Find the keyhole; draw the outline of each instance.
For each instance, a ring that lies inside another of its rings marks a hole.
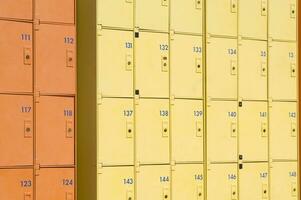
[[[294,129],[291,131],[295,132],[297,130]]]
[[[202,196],[202,193],[199,193],[198,195],[199,197]]]
[[[292,10],[292,14],[295,14],[295,10]]]
[[[236,132],[236,129],[233,129],[233,132]]]
[[[231,6],[234,8],[236,8],[236,5],[234,4]]]
[[[296,188],[293,188],[293,192],[296,192]]]
[[[131,133],[133,131],[130,129],[128,129],[128,133]]]
[[[30,58],[30,56],[28,55],[26,55],[26,59],[29,60]]]
[[[235,190],[232,194],[233,194],[234,197],[236,194]]]
[[[131,196],[130,198],[129,196],[128,200],[132,200]]]
[[[71,62],[73,60],[72,57],[69,57],[69,62]]]
[[[68,130],[69,133],[73,131],[72,130],[70,127]]]
[[[168,195],[165,195],[164,198],[167,199],[168,199]]]
[[[232,67],[232,70],[235,71],[237,69],[234,67]]]
[[[167,132],[167,129],[165,127],[164,132]]]
[[[264,190],[264,194],[268,193],[267,192],[267,190]]]
[[[293,69],[292,72],[295,73],[295,69]]]
[[[200,68],[202,66],[198,65],[197,64],[197,68]]]
[[[130,65],[131,65],[131,62],[129,60],[127,64]]]
[[[266,8],[263,8],[263,11],[266,11]]]
[[[264,134],[266,131],[266,129],[263,129]]]
[[[30,132],[31,130],[31,128],[27,127],[26,130],[26,132]]]
[[[267,70],[264,68],[261,70],[264,72]]]
[[[201,4],[201,1],[197,1],[197,4]]]
[[[167,63],[164,63],[163,66],[166,67],[167,65]]]
[[[198,132],[201,132],[201,128],[198,128]]]

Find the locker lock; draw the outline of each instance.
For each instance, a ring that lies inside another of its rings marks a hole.
[[[297,185],[294,181],[291,186],[291,189],[292,197],[296,197],[297,195]]]
[[[231,11],[232,13],[236,13],[237,11],[237,0],[231,0]]]
[[[291,12],[290,10],[291,13],[290,14],[291,18],[296,18],[296,8],[295,4],[291,4],[290,8],[291,6]]]
[[[201,9],[202,7],[202,0],[196,0],[196,9]]]
[[[32,136],[32,122],[30,121],[25,121],[24,124],[24,137],[27,138],[31,138]]]
[[[66,66],[69,67],[74,67],[74,58],[73,51],[69,50],[67,50],[66,55]]]
[[[162,56],[161,59],[161,66],[162,64],[161,68],[162,72],[168,72],[168,57],[166,56]]]
[[[32,63],[32,55],[31,57],[32,53],[30,48],[24,48],[24,64],[27,65],[31,65]]]
[[[73,132],[73,122],[68,120],[67,122],[66,120],[66,138],[73,138],[74,133]]]

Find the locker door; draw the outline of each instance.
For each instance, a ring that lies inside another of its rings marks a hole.
[[[208,161],[213,162],[228,162],[232,161],[233,162],[237,160],[237,102],[233,101],[212,101],[208,102],[207,113],[207,135]]]
[[[202,25],[202,21],[203,17],[202,18],[203,8],[203,0],[187,0],[185,1],[171,0],[171,14],[170,12],[171,18],[170,20],[171,24],[171,30],[173,30],[177,32],[192,33],[197,34],[202,34],[202,29],[203,29]]]
[[[32,0],[1,0],[0,14],[0,18],[5,18],[20,19],[31,20],[32,18]],[[0,32],[3,33],[3,31]],[[6,38],[8,37],[3,37]]]
[[[243,169],[239,169],[239,199],[242,200],[266,199],[269,199],[269,192],[268,163],[246,163],[248,164],[243,164]]]
[[[266,40],[267,38],[267,30],[268,24],[267,26],[268,20],[267,22],[268,12],[268,0],[254,0],[250,1],[246,0],[241,0],[239,3],[239,35],[243,37],[257,39]]]
[[[202,84],[203,68],[202,56],[203,52],[202,43],[202,37],[198,36],[192,36],[175,34],[172,38],[171,43],[171,94],[178,98],[203,98]]]
[[[75,0],[66,0],[62,1],[58,0],[35,0],[35,18],[36,18],[43,22],[48,22],[67,23],[75,23]]]
[[[133,20],[134,22],[133,13],[133,0],[119,0],[115,1],[109,0],[98,0],[97,3],[97,23],[103,25],[103,26],[114,27],[124,28],[128,29],[132,29],[133,27]],[[122,17],[118,17],[116,16],[121,16],[122,14]]]
[[[44,168],[37,171],[36,172],[36,189],[35,191],[36,199],[51,200],[55,199],[56,200],[74,200],[75,198],[75,193],[74,189],[75,185],[74,174],[74,169],[72,168]]]
[[[206,1],[207,9],[207,31],[210,35],[229,36],[237,36],[237,13],[238,1],[236,0],[211,0],[207,2]]]
[[[33,87],[32,82],[33,67],[32,66],[33,62],[32,53],[32,25],[29,23],[25,23],[9,21],[0,21],[0,33],[1,31],[0,43],[0,91],[5,92],[32,92]],[[1,14],[1,7],[0,12]]]
[[[136,176],[137,178],[137,200],[170,200],[170,166],[168,165],[157,165],[153,166],[140,166]]]
[[[295,0],[279,1],[280,0],[276,1],[270,1],[269,6],[269,37],[273,39],[282,40],[296,40],[297,26],[296,22],[297,20],[297,1]]]
[[[271,137],[270,142],[270,148],[271,158],[274,160],[297,160],[297,152],[298,154],[297,145],[298,126],[297,113],[297,103],[291,102],[273,102],[269,109],[270,119],[270,133]],[[284,148],[278,148],[282,146]]]
[[[240,134],[239,141],[239,154],[243,156],[243,161],[268,161],[268,137],[269,133],[268,128],[268,106],[266,102],[246,102],[242,102],[242,107],[239,107],[239,136]],[[256,146],[256,148],[253,147]]]
[[[134,200],[134,183],[135,185],[134,178],[134,167],[106,167],[101,169],[101,170],[98,174],[98,188],[97,193],[98,191],[99,196],[98,200],[120,199],[121,200]]]
[[[203,102],[198,100],[189,100],[177,99],[172,103],[171,110],[171,120],[172,142],[172,160],[178,162],[203,162],[203,137],[204,133],[203,122]],[[183,151],[183,147],[185,147],[185,151]]]
[[[145,164],[160,164],[169,163],[169,100],[155,99],[140,99],[138,105],[136,105],[136,159],[138,163]]]
[[[273,163],[272,162],[271,171],[271,199],[276,200],[297,200],[298,198],[298,192],[299,188],[297,184],[298,184],[297,163],[295,162],[283,162],[275,163],[277,162]]]
[[[240,40],[239,51],[239,94],[240,98],[248,100],[267,100],[267,71],[268,73],[267,65],[267,43],[263,41]]]
[[[142,29],[152,30],[163,31],[168,31],[169,21],[169,0],[151,0],[153,1],[145,0],[136,0],[135,4],[136,4],[135,12],[136,18],[136,22],[135,27],[138,27]]]
[[[270,98],[274,100],[297,100],[297,83],[298,67],[297,62],[296,43],[276,42],[272,42],[269,47],[269,84]]]
[[[207,189],[207,200],[236,200],[238,199],[237,182],[237,165],[235,164],[211,164],[213,165],[209,165],[207,176],[208,176],[207,183],[208,188]]]
[[[0,166],[17,166],[32,165],[33,163],[33,100],[31,96],[11,95],[1,95],[0,98],[0,122],[1,120],[0,127],[0,152],[1,157],[0,162]],[[20,150],[16,150],[17,147]]]
[[[195,164],[181,164],[173,167],[172,174],[172,199],[175,200],[181,200],[185,199],[194,200],[203,200],[204,198],[204,184],[203,165]]]
[[[54,97],[42,96],[36,99],[36,113],[36,162],[42,165],[73,165],[74,163],[74,99],[70,97]]]
[[[75,84],[76,74],[75,70],[76,66],[75,34],[75,29],[73,26],[49,25],[44,24],[39,26],[38,30],[36,30],[36,54],[35,52],[36,60],[36,84],[37,90],[42,93],[61,94],[74,94],[76,85]]]
[[[134,155],[134,126],[133,99],[120,99],[114,98],[111,99],[103,98],[99,106],[98,111],[98,128],[99,162],[105,165],[133,165],[134,163],[133,159]],[[114,154],[111,153],[114,152]]]
[[[212,98],[223,98],[223,99],[227,98],[236,99],[237,97],[237,40],[233,39],[213,38],[208,38],[207,53],[207,84],[208,96]]]
[[[133,36],[132,32],[126,31],[106,30],[102,30],[101,34],[98,38],[98,43],[97,47],[98,51],[97,61],[98,69],[98,88],[102,95],[102,96],[117,97],[129,97],[133,96]]]
[[[135,54],[136,62],[135,60],[136,68],[136,89],[140,90],[140,97],[169,97],[169,58],[168,34],[157,33],[153,33],[141,32],[139,38],[136,38],[136,47]]]

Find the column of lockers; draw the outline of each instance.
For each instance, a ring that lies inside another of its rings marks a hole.
[[[75,115],[76,74],[75,29],[75,1],[67,0],[63,2],[56,0],[13,0],[0,0],[0,15],[0,113],[0,139],[0,199],[11,200],[50,200],[54,199],[61,200],[75,200],[75,134]]]

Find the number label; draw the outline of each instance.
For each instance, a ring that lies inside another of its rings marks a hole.
[[[160,178],[160,182],[169,182],[169,176],[161,176]]]
[[[228,112],[228,116],[231,117],[235,118],[237,116],[237,112]]]
[[[295,171],[291,171],[290,173],[289,171],[289,176],[292,177],[297,177],[297,172]]]
[[[234,174],[228,174],[228,179],[231,180],[236,180],[237,176]]]
[[[168,51],[169,50],[169,46],[165,44],[161,44],[160,46],[160,50],[163,51]]]
[[[30,41],[31,40],[31,36],[32,35],[23,33],[22,35],[21,33],[21,40],[26,41]]]
[[[64,39],[64,43],[67,44],[74,44],[74,38],[72,37],[65,37]]]
[[[261,51],[261,57],[266,57],[267,56],[267,52],[265,51]]]
[[[68,186],[72,186],[73,184],[73,180],[71,179],[63,179],[63,185]]]
[[[262,172],[264,173],[260,173],[260,178],[267,178],[268,177],[268,173],[266,172]]]
[[[133,110],[124,110],[124,116],[129,117],[133,115]]]
[[[296,112],[289,112],[289,117],[292,118],[296,118]]]
[[[203,112],[201,111],[194,111],[194,115],[195,117],[199,117],[203,115]]]
[[[202,47],[196,46],[194,47],[193,48],[193,52],[197,53],[201,53],[202,51]]]
[[[164,116],[164,117],[169,115],[169,112],[166,110],[160,110],[160,116]]]
[[[127,178],[123,180],[123,183],[126,185],[130,185],[134,184],[134,179],[132,178]]]
[[[21,187],[31,187],[32,185],[32,181],[30,180],[22,180],[21,183]]]
[[[198,181],[202,181],[203,179],[203,175],[201,175],[197,174],[196,176],[195,174],[195,180]]]
[[[294,52],[289,52],[289,58],[294,58],[295,56]]]
[[[73,112],[74,111],[65,109],[64,112],[64,116],[69,117],[73,116]]]
[[[228,54],[231,55],[236,55],[237,54],[237,50],[235,49],[230,48],[229,50],[228,48]]]
[[[22,106],[21,108],[21,112],[24,113],[30,113],[32,109],[32,107],[28,106]]]
[[[125,44],[126,48],[131,49],[133,48],[133,43],[129,42],[126,42]]]
[[[260,117],[267,117],[267,112],[260,112]]]

